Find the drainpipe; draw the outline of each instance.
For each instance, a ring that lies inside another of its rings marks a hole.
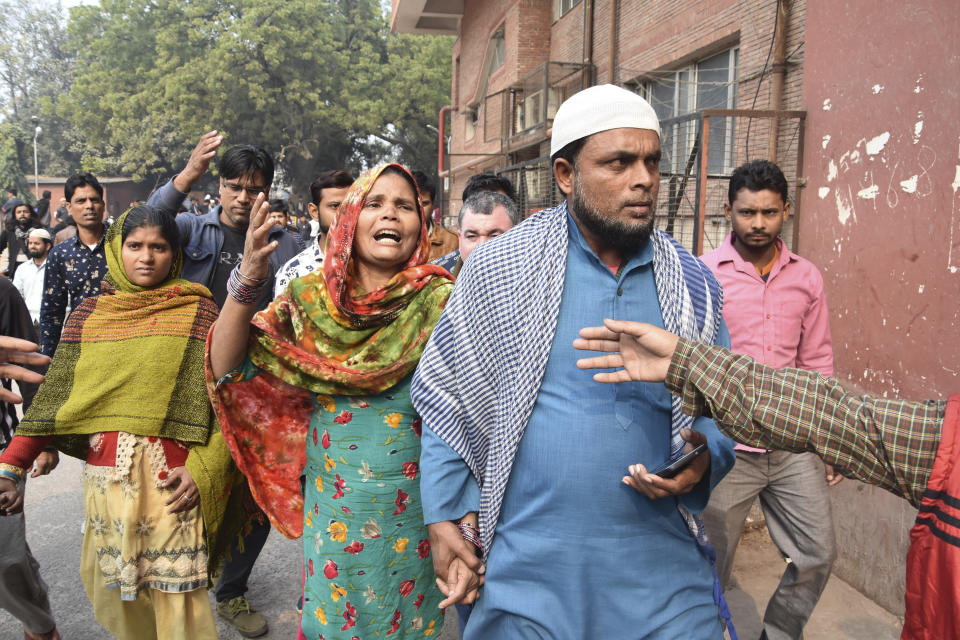
[[[788,27],[789,9],[790,0],[779,0],[777,7],[777,25],[774,35],[774,59],[772,67],[770,109],[774,111],[780,110],[782,106],[786,68],[786,36]],[[774,117],[771,122],[768,145],[768,155],[771,162],[777,162],[779,123],[779,118]]]
[[[609,72],[608,83],[612,84],[616,84],[616,45],[618,25],[619,7],[619,0],[612,0],[611,5],[610,34],[609,32]]]
[[[593,32],[594,16],[594,0],[585,0],[584,5],[584,22],[583,51],[582,62],[585,69],[591,69],[593,61],[593,54],[594,36]],[[588,78],[588,83],[583,84],[581,88],[586,88],[585,84],[593,85],[591,72]]]
[[[457,107],[453,105],[445,105],[440,109],[438,117],[439,122],[438,125],[439,136],[438,151],[438,174],[440,178],[448,177],[449,173],[443,169],[444,164],[445,146],[445,116],[448,111],[458,111]]]

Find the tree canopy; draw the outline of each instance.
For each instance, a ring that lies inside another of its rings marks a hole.
[[[287,184],[302,194],[320,169],[345,167],[356,171],[381,160],[397,160],[432,173],[437,134],[428,128],[449,96],[451,37],[393,35],[379,0],[101,0],[99,5],[73,7],[67,20],[61,9],[37,9],[27,0],[5,1],[0,7],[30,8],[32,18],[7,27],[43,34],[44,48],[0,48],[0,85],[0,99],[8,121],[22,127],[31,114],[44,117],[44,146],[56,149],[56,162],[45,154],[41,173],[82,168],[96,172],[129,175],[139,179],[167,177],[183,166],[199,136],[214,128],[225,134],[225,146],[242,143],[260,145],[273,155]],[[8,73],[19,58],[34,59],[29,69],[51,69],[53,76],[27,71],[27,82]]]

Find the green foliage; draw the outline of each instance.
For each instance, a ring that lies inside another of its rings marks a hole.
[[[18,151],[18,143],[23,139],[23,132],[14,124],[10,122],[1,122],[0,127],[0,197],[6,200],[6,194],[3,190],[13,187],[17,190],[18,196],[22,199],[32,204],[35,200],[29,190],[29,185],[20,166]]]
[[[58,5],[50,6],[29,0],[7,0],[0,3],[0,30],[5,36],[0,43],[0,105],[3,111],[2,119],[15,125],[17,132],[17,154],[20,170],[25,173],[33,173],[33,135],[36,124],[42,128],[38,146],[40,172],[47,175],[64,174],[79,167],[79,140],[71,125],[56,113],[56,100],[68,89],[72,73],[71,59],[64,47],[66,16]]]
[[[172,0],[101,0],[100,5],[72,8],[67,47],[75,67],[69,92],[55,100],[55,113],[69,121],[80,136],[84,168],[135,176],[168,175],[182,167],[200,134],[215,128],[226,134],[225,146],[246,142],[264,147],[276,157],[287,182],[302,194],[317,171],[334,167],[359,169],[389,156],[432,171],[437,136],[427,128],[446,101],[450,84],[451,38],[398,36],[390,33],[380,3],[373,0]]]

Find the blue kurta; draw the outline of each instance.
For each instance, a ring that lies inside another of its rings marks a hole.
[[[710,472],[692,492],[682,497],[651,500],[620,482],[629,465],[639,462],[651,469],[669,458],[671,414],[670,394],[663,385],[649,383],[597,384],[591,372],[577,369],[576,360],[584,355],[571,346],[581,327],[600,325],[605,317],[641,321],[663,327],[652,268],[653,249],[649,243],[614,274],[601,262],[568,217],[569,244],[563,294],[556,333],[537,400],[516,455],[487,563],[486,582],[465,631],[464,640],[492,638],[722,638],[722,627],[713,597],[714,577],[708,560],[698,549],[677,508],[678,501],[695,513],[704,508],[712,488],[734,464],[733,446],[708,419],[697,419],[693,426],[707,436],[711,455]],[[422,445],[422,492],[426,523],[456,519],[479,507],[479,487],[460,457],[426,425]],[[717,344],[729,345],[727,330],[722,327]]]

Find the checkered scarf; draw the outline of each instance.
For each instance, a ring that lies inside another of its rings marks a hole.
[[[411,399],[426,424],[462,457],[481,485],[480,530],[484,549],[489,551],[516,451],[537,398],[556,329],[564,283],[568,241],[567,208],[566,204],[536,213],[496,242],[483,245],[462,269],[456,287],[422,357],[412,384]],[[665,328],[681,337],[713,344],[721,322],[722,290],[710,270],[667,234],[655,229],[651,237],[654,250],[653,270]],[[672,398],[671,460],[681,456],[684,443],[679,430],[692,427],[692,418],[682,413],[679,398]],[[700,518],[680,508],[688,527],[710,557]]]

